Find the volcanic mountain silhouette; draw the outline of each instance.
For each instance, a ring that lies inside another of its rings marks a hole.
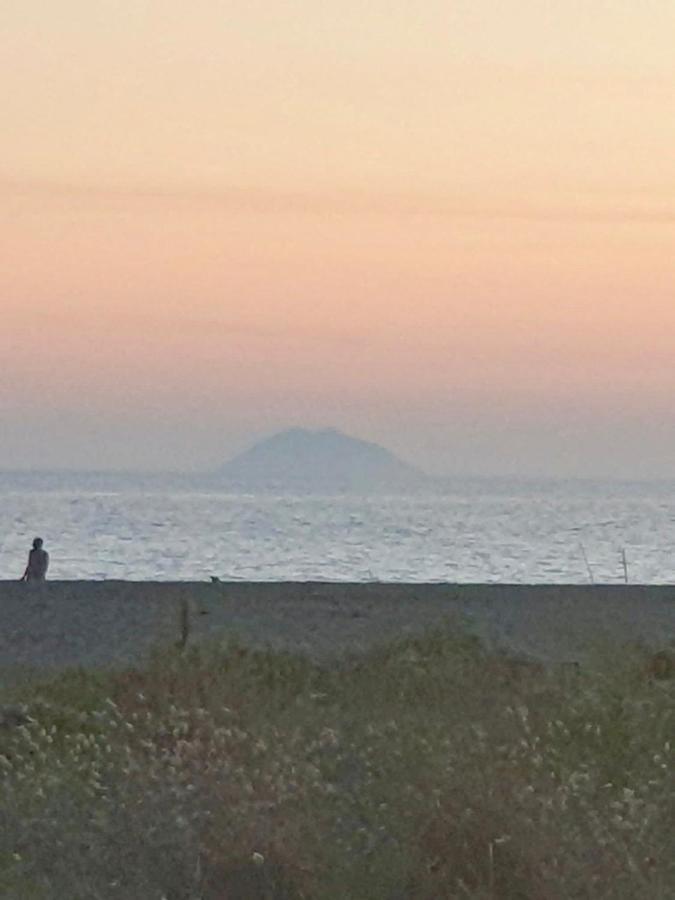
[[[351,437],[335,429],[311,430],[296,428],[284,431],[258,443],[232,459],[216,472],[217,477],[237,487],[252,490],[288,490],[306,492],[374,492],[410,490],[423,486],[429,479],[424,473],[401,460],[380,445]]]

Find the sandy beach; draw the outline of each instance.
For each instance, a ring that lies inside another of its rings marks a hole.
[[[179,635],[179,608],[187,600],[190,616],[190,640],[234,637],[246,643],[303,653],[324,661],[362,651],[378,643],[447,623],[447,627],[464,627],[490,645],[519,656],[553,663],[580,662],[592,651],[639,641],[660,650],[675,640],[675,588],[630,586],[549,586],[309,583],[242,583],[53,582],[39,587],[0,581],[0,674],[7,680],[20,671],[59,670],[70,667],[126,666],[142,663],[153,648],[175,642]]]

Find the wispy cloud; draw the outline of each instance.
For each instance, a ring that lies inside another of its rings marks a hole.
[[[283,190],[267,188],[188,186],[176,187],[122,184],[103,186],[43,180],[18,179],[0,175],[0,196],[10,203],[14,211],[23,209],[36,211],[61,207],[113,213],[154,210],[179,214],[204,212],[230,214],[239,213],[271,215],[300,214],[324,216],[365,215],[392,217],[431,217],[444,219],[513,220],[589,224],[638,224],[675,225],[675,191],[627,190],[619,195],[615,192],[588,190],[551,194],[533,190],[525,196],[495,193],[493,202],[488,203],[469,193],[450,196],[354,189],[338,190]]]
[[[74,335],[77,341],[88,335],[97,337],[117,335],[120,340],[132,335],[141,335],[145,343],[164,342],[168,335],[180,335],[181,339],[199,338],[211,342],[252,341],[270,345],[303,345],[307,340],[320,341],[322,345],[331,344],[347,347],[372,345],[374,336],[361,334],[342,327],[327,328],[292,328],[261,325],[255,322],[238,321],[216,316],[197,315],[172,308],[144,314],[101,310],[84,310],[53,312],[45,309],[41,314],[41,323],[49,333]],[[14,315],[12,327],[14,335],[32,331],[34,324],[31,311],[27,310],[24,316]]]

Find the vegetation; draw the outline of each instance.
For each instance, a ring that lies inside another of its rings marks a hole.
[[[673,741],[675,737],[675,686],[667,667],[651,668],[645,651],[626,650],[587,669],[550,670],[489,653],[467,637],[438,632],[383,648],[364,658],[328,668],[288,655],[256,651],[234,644],[160,652],[146,670],[107,674],[77,671],[6,694],[4,724],[0,729],[0,894],[7,900],[122,898],[126,900],[300,900],[441,900],[447,898],[538,900],[675,897]]]

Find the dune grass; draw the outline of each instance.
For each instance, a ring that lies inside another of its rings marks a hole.
[[[28,716],[26,723],[0,728],[0,895],[7,900],[109,900],[283,900],[440,900],[446,898],[541,900],[675,897],[674,681],[651,674],[646,651],[621,649],[587,669],[548,671],[487,652],[473,640],[449,630],[408,639],[330,668],[291,655],[253,650],[233,643],[161,651],[146,669],[114,673],[70,672],[42,684],[26,684],[3,698]]]

